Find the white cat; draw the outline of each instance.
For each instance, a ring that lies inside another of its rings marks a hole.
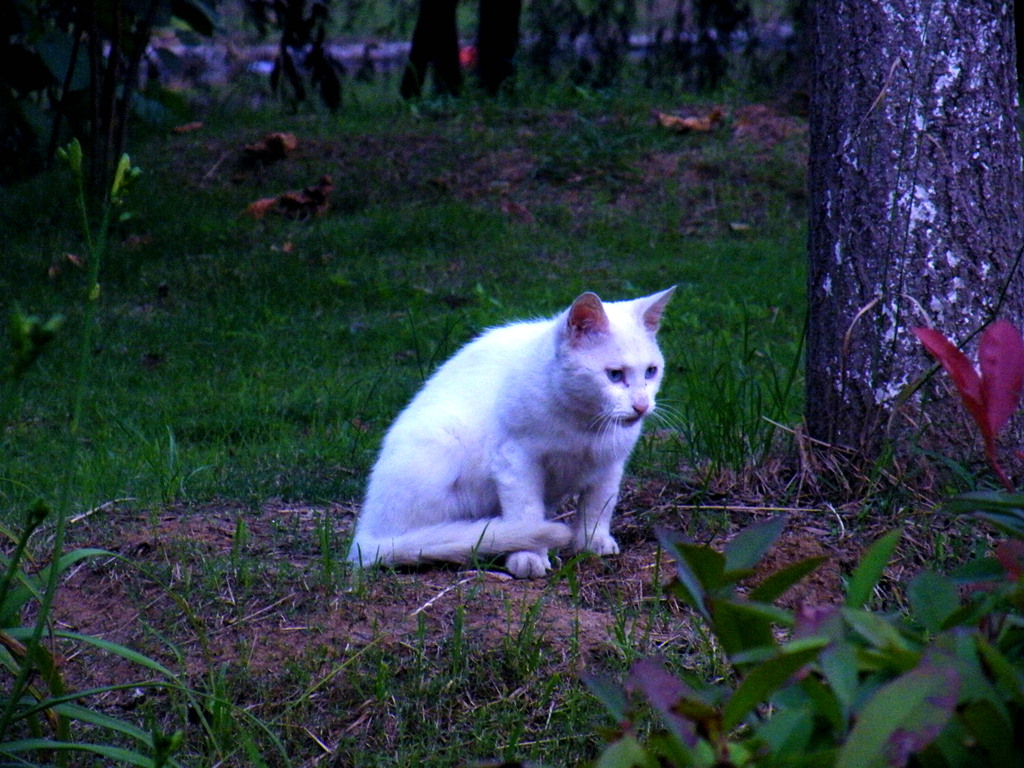
[[[654,336],[674,287],[654,295],[630,301],[603,303],[595,293],[584,293],[554,319],[516,323],[490,330],[463,348],[435,372],[390,428],[371,476],[348,559],[357,565],[401,565],[433,561],[472,562],[475,557],[509,553],[504,566],[516,577],[539,577],[551,568],[547,550],[571,544],[573,551],[588,550],[604,556],[620,551],[609,527],[625,464],[638,438],[644,418],[652,412],[665,364]],[[578,509],[571,526],[547,519],[563,499],[579,494]]]

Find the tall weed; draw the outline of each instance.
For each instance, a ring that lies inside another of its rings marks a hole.
[[[0,753],[29,766],[33,758],[66,766],[72,753],[92,753],[106,760],[149,766],[168,765],[184,739],[181,730],[169,735],[158,730],[146,731],[128,722],[104,714],[84,704],[91,696],[125,687],[113,686],[87,691],[69,691],[58,659],[61,647],[69,643],[118,656],[163,679],[159,686],[176,686],[176,676],[160,664],[125,647],[99,638],[55,629],[51,612],[61,578],[80,561],[98,556],[117,557],[111,553],[95,549],[77,549],[65,554],[64,544],[79,461],[82,418],[95,329],[96,305],[100,298],[99,274],[112,212],[121,203],[131,181],[138,173],[125,155],[119,162],[98,229],[93,227],[87,205],[81,148],[75,141],[60,153],[73,175],[78,191],[76,202],[87,252],[87,275],[84,320],[79,332],[79,351],[70,394],[69,413],[62,463],[64,471],[55,509],[41,499],[28,506],[19,532],[4,527],[2,533],[13,548],[1,558],[4,571],[0,587],[0,659],[11,684],[3,696],[0,717]],[[59,332],[63,321],[56,316],[45,322],[14,309],[10,321],[10,358],[2,382],[5,406],[12,402],[6,392],[13,390]],[[52,526],[48,564],[37,563],[30,550],[30,538],[48,521]],[[73,725],[106,734],[109,741],[93,743],[76,736]],[[0,423],[6,424],[10,413],[0,413]],[[133,746],[125,748],[117,743],[125,738]]]
[[[80,473],[86,432],[83,417],[92,380],[97,308],[101,298],[100,276],[108,232],[132,180],[139,174],[126,156],[121,159],[98,223],[94,225],[86,197],[80,146],[75,141],[61,152],[77,186],[76,204],[85,246],[87,275],[81,325],[77,328],[78,350],[66,408],[68,415],[60,464],[62,471],[55,505],[38,498],[25,509],[19,529],[0,524],[0,535],[9,545],[0,556],[0,664],[9,685],[0,696],[0,756],[18,765],[71,765],[76,756],[92,755],[106,764],[128,764],[150,768],[179,764],[175,756],[184,746],[184,729],[168,732],[156,723],[145,729],[125,719],[107,714],[91,702],[113,692],[154,688],[169,692],[193,711],[208,711],[212,715],[200,717],[205,731],[222,757],[243,748],[253,766],[262,764],[250,733],[266,732],[266,726],[241,712],[214,686],[209,694],[187,688],[176,674],[157,661],[126,646],[97,637],[56,628],[53,607],[62,579],[82,562],[100,557],[121,561],[120,555],[100,549],[82,548],[65,552],[66,536]],[[46,320],[13,309],[10,315],[8,360],[0,371],[0,427],[12,420],[19,387],[63,329],[64,319],[57,314]],[[71,650],[120,658],[139,670],[143,679],[82,690],[71,689],[60,659]],[[173,494],[182,480],[172,433],[165,458],[166,493]],[[48,543],[43,557],[34,556],[32,542],[44,536]]]

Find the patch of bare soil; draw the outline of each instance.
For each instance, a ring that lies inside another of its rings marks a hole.
[[[643,628],[652,646],[687,645],[689,634],[687,612],[660,589],[675,573],[671,561],[659,551],[652,530],[653,521],[670,526],[700,516],[663,486],[629,487],[614,529],[624,550],[618,558],[588,558],[568,565],[569,572],[546,580],[514,580],[497,567],[469,570],[443,566],[352,575],[342,560],[342,548],[354,520],[354,509],[343,504],[327,507],[274,503],[255,509],[217,504],[145,512],[109,509],[78,522],[72,532],[75,546],[103,547],[119,557],[92,559],[73,572],[60,591],[55,617],[62,627],[136,647],[170,664],[175,661],[166,646],[174,647],[190,676],[202,676],[213,666],[242,660],[251,675],[273,675],[290,664],[318,656],[327,661],[343,659],[372,643],[404,645],[425,628],[428,645],[441,646],[458,620],[466,637],[483,646],[495,646],[527,627],[553,649],[574,649],[585,664],[616,652],[616,630],[625,620],[642,623],[657,614],[657,625]],[[821,604],[835,600],[841,589],[840,575],[851,555],[841,551],[830,526],[808,519],[794,522],[767,561],[772,569],[808,556],[824,555],[827,563],[786,597],[789,603]],[[91,659],[80,665],[69,659],[68,673],[77,686],[123,683],[137,674],[125,661]],[[720,542],[732,533],[732,524],[696,531],[689,523],[694,540]],[[771,513],[766,511],[736,515],[739,525]]]

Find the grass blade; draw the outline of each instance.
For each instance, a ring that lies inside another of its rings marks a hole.
[[[5,753],[14,755],[28,753],[52,751],[63,752],[85,752],[97,755],[106,760],[122,763],[126,763],[141,768],[155,768],[153,759],[132,750],[101,744],[67,742],[42,738],[13,741],[4,743],[3,748]]]

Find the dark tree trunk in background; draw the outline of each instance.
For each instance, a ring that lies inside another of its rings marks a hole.
[[[976,356],[975,334],[997,314],[1020,327],[1024,318],[1024,278],[1018,270],[1024,224],[1020,144],[1018,138],[1013,5],[985,0],[818,0],[812,7],[813,66],[811,103],[810,212],[806,422],[811,437],[873,454],[886,437],[919,436],[924,446],[944,452],[974,445],[961,408],[943,376],[935,376],[906,403],[900,397],[934,365],[909,329],[930,324]]]
[[[744,0],[696,0],[696,19],[698,32],[697,41],[698,88],[709,90],[718,87],[724,78],[728,67],[727,53],[731,44],[731,38],[742,25],[750,19],[751,13],[750,4]]]
[[[428,70],[432,70],[435,90],[439,94],[459,95],[462,87],[462,75],[459,62],[459,49],[456,18],[457,0],[420,0],[417,20],[412,39],[410,57],[400,85],[400,93],[405,99],[421,96]]]
[[[478,75],[481,86],[488,94],[495,95],[514,73],[514,58],[519,44],[520,30],[521,0],[480,0],[477,45],[477,59]]]

